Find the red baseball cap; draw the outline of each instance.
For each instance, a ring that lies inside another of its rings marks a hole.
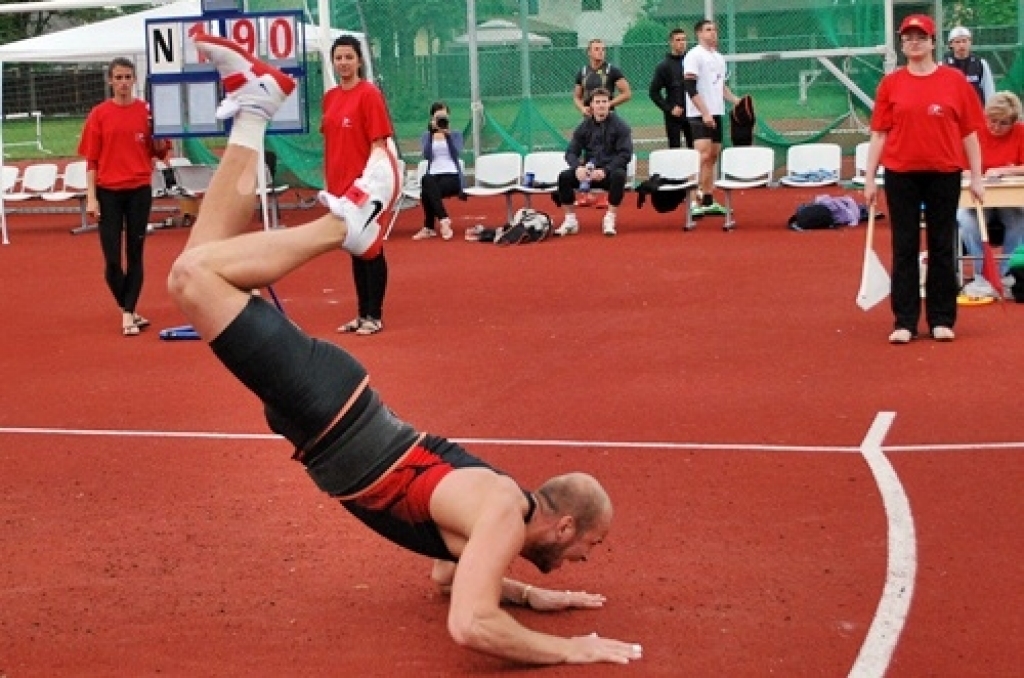
[[[904,18],[900,26],[899,33],[901,35],[911,29],[917,29],[923,32],[930,37],[935,37],[936,33],[935,24],[932,18],[922,14],[913,14]]]

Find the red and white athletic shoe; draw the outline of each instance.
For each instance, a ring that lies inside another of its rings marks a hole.
[[[294,90],[296,86],[294,79],[280,70],[261,61],[248,54],[241,46],[227,39],[213,35],[201,34],[194,39],[197,49],[213,63],[221,76],[226,97],[217,108],[216,116],[220,119],[233,118],[238,111],[244,110],[269,120],[274,116],[280,106]]]
[[[397,160],[392,149],[373,151],[361,176],[343,196],[335,196],[325,191],[319,191],[318,199],[333,214],[346,222],[347,232],[342,248],[360,258],[372,259],[377,257],[382,247],[385,231],[380,227],[379,219],[383,212],[390,208],[397,196],[400,180]]]

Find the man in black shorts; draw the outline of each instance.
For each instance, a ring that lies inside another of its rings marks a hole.
[[[341,347],[312,338],[249,290],[268,285],[316,256],[341,247],[359,257],[375,250],[382,234],[375,215],[395,198],[396,184],[388,152],[374,152],[354,190],[344,196],[321,196],[331,211],[305,226],[247,234],[256,188],[256,167],[266,125],[296,85],[287,75],[248,56],[243,49],[222,37],[197,36],[196,47],[218,68],[227,96],[218,113],[234,119],[231,135],[185,248],[172,267],[167,287],[176,302],[224,365],[263,402],[268,425],[295,446],[294,458],[304,464],[315,483],[376,533],[413,551],[436,559],[432,579],[451,596],[447,627],[457,644],[506,659],[533,664],[612,662],[625,663],[641,658],[640,645],[589,635],[566,638],[530,631],[500,607],[503,602],[545,610],[601,607],[605,597],[580,591],[547,590],[504,577],[512,561],[520,555],[546,573],[568,562],[584,561],[607,534],[612,516],[612,504],[600,484],[588,474],[572,473],[552,478],[531,492],[448,440],[416,431],[382,404],[362,366]]]
[[[693,136],[694,148],[700,153],[699,192],[701,196],[701,204],[693,209],[693,216],[723,215],[727,212],[724,207],[714,201],[713,194],[716,164],[721,151],[722,139],[722,125],[726,101],[734,105],[740,100],[726,84],[728,74],[725,59],[718,50],[718,35],[716,22],[703,18],[695,24],[694,29],[698,44],[687,53],[683,60],[684,86],[687,96],[687,115]]]

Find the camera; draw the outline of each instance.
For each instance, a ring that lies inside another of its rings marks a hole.
[[[449,129],[449,118],[446,116],[439,116],[435,118],[435,124],[438,129]]]

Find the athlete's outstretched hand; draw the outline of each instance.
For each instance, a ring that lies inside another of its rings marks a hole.
[[[528,606],[537,611],[557,611],[566,609],[579,608],[590,609],[601,608],[606,600],[605,596],[584,591],[551,590],[530,586],[525,601]]]
[[[642,655],[642,648],[640,644],[622,642],[617,640],[602,638],[594,633],[587,636],[578,636],[570,639],[571,647],[571,654],[566,658],[566,662],[575,664],[604,662],[624,664],[641,659]]]

